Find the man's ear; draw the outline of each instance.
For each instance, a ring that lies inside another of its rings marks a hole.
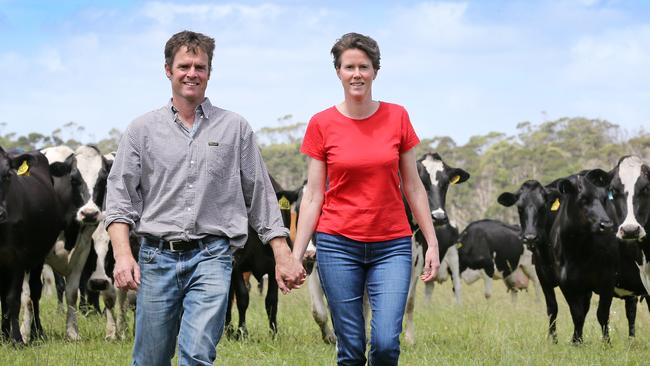
[[[168,79],[171,79],[172,74],[171,69],[171,67],[167,64],[165,63],[164,67],[166,75]]]

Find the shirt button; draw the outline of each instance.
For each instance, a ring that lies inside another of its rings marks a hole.
[[[191,211],[191,208],[187,208],[187,211]]]
[[[189,188],[193,188],[193,185],[191,184],[189,184]]]
[[[191,159],[190,164],[193,165],[194,163],[193,159],[192,161]]]

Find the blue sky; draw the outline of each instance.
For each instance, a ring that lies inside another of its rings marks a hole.
[[[370,35],[378,41],[382,54],[382,66],[374,85],[373,98],[405,105],[420,138],[446,135],[463,144],[470,136],[496,131],[514,134],[519,121],[538,123],[562,117],[602,118],[622,126],[629,136],[650,128],[650,2],[603,0],[508,1],[234,1],[230,2],[158,1],[46,1],[0,0],[0,69],[3,75],[0,90],[0,121],[6,124],[0,133],[15,132],[22,134],[34,131],[47,134],[71,120],[86,128],[85,143],[104,137],[112,127],[123,130],[132,119],[165,103],[171,94],[163,68],[163,45],[173,33],[187,28],[206,33],[216,39],[213,70],[207,93],[213,103],[244,115],[255,129],[279,124],[278,118],[291,113],[294,121],[308,121],[311,115],[340,101],[344,95],[331,63],[330,49],[335,40],[346,32],[354,31]]]

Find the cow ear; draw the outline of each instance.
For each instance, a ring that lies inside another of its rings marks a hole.
[[[71,165],[63,162],[55,162],[49,165],[49,167],[50,175],[54,177],[61,177],[65,175],[70,174],[71,170]]]
[[[19,176],[21,172],[28,172],[31,167],[36,163],[36,159],[33,155],[29,154],[22,154],[14,157],[10,157],[10,165],[12,169],[19,171]]]
[[[464,170],[460,168],[453,168],[450,175],[450,183],[455,184],[463,183],[464,182],[468,180],[470,176],[470,174]]]
[[[104,167],[107,173],[110,172],[111,169],[113,164],[113,160],[108,159],[103,156],[102,155],[102,159]]]
[[[607,187],[611,181],[611,177],[609,173],[601,169],[593,169],[586,173],[585,178],[595,185],[599,187]]]
[[[509,192],[505,192],[500,195],[499,196],[497,200],[500,204],[506,207],[510,207],[516,203],[518,198],[515,194]]]
[[[560,193],[563,194],[577,194],[577,189],[574,183],[572,182],[568,179],[562,179],[557,182],[557,186]]]

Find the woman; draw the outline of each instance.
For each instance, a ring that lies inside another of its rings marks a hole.
[[[425,270],[420,279],[428,282],[434,278],[439,267],[438,248],[425,190],[417,172],[414,148],[419,142],[406,111],[402,106],[372,100],[372,84],[380,67],[380,54],[377,44],[371,37],[349,32],[336,42],[331,51],[337,75],[341,81],[345,97],[344,101],[313,116],[307,128],[301,149],[308,157],[308,181],[300,208],[300,216],[293,254],[301,260],[311,235],[316,231],[318,269],[325,294],[327,298],[337,339],[337,361],[339,365],[365,365],[365,326],[362,303],[364,288],[367,287],[372,313],[369,361],[373,365],[397,365],[400,351],[399,342],[411,271],[411,231],[403,203],[401,188],[429,246],[425,257]]]

